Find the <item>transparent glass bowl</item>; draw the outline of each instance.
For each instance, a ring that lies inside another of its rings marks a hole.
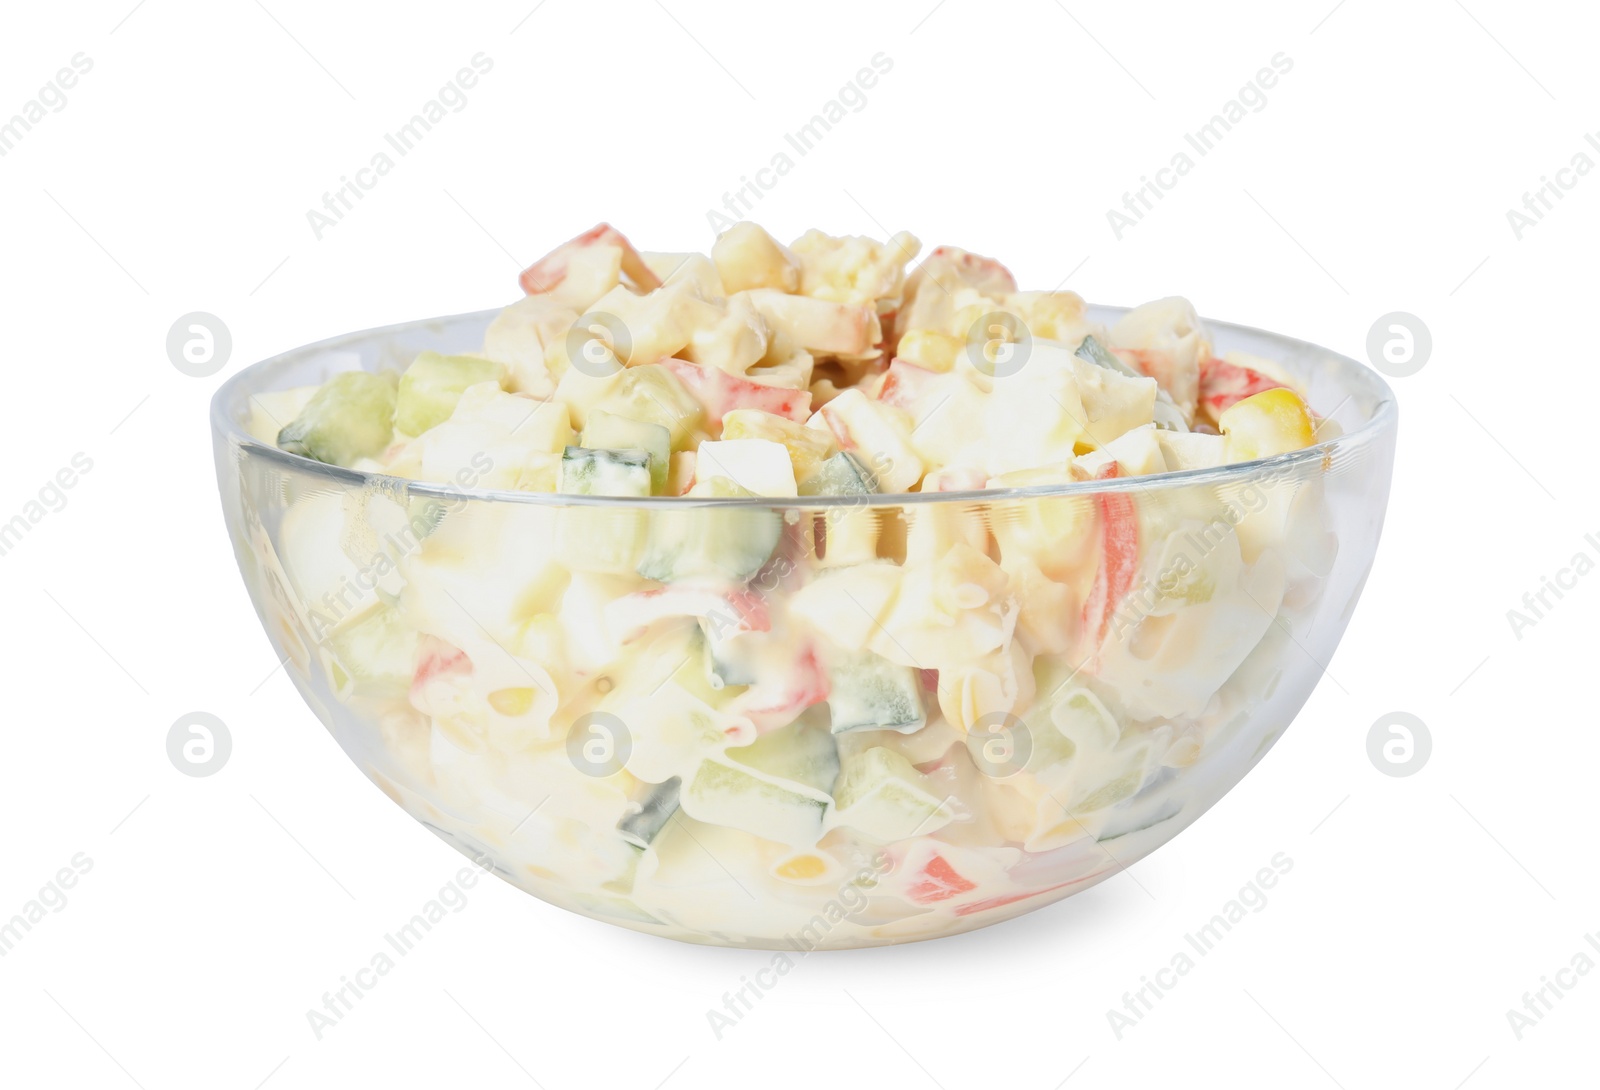
[[[425,826],[505,879],[548,902],[625,927],[693,942],[802,950],[880,945],[961,933],[1036,909],[1094,885],[1173,838],[1244,776],[1302,708],[1342,635],[1375,556],[1389,490],[1398,414],[1389,388],[1368,368],[1302,341],[1210,322],[1218,353],[1238,349],[1278,361],[1300,379],[1334,439],[1264,462],[1140,478],[979,492],[794,500],[612,499],[466,489],[364,474],[297,458],[250,434],[251,395],[320,382],[342,369],[403,369],[419,350],[475,351],[493,311],[348,334],[251,366],[222,386],[211,405],[218,479],[237,562],[271,643],[304,699],[363,773]],[[1121,310],[1090,308],[1095,320],[1113,322]],[[636,572],[679,577],[665,587]]]

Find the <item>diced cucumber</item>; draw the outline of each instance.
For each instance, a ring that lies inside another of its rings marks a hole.
[[[883,747],[872,747],[844,759],[834,793],[837,809],[834,824],[852,828],[881,841],[890,842],[913,836],[929,835],[953,820],[955,813],[949,802],[936,793],[932,781],[916,770],[906,758]]]
[[[833,801],[829,795],[806,785],[761,773],[747,766],[716,758],[703,761],[682,793],[680,803],[685,813],[701,822],[744,830],[770,841],[793,846],[810,846],[821,837],[824,819]]]
[[[1123,362],[1090,334],[1085,337],[1075,353],[1078,358],[1127,377],[1140,379],[1149,377]],[[1156,427],[1163,430],[1185,432],[1189,430],[1181,412],[1167,391],[1158,386],[1153,415],[1153,421]]]
[[[614,450],[567,446],[563,452],[559,490],[563,493],[620,497],[643,497],[651,494],[651,455],[642,449]]]
[[[1147,830],[1179,816],[1183,809],[1182,801],[1174,797],[1170,785],[1177,776],[1176,769],[1164,767],[1144,779],[1137,794],[1118,805],[1107,814],[1103,825],[1096,835],[1096,841],[1104,842]]]
[[[450,356],[431,351],[424,351],[418,355],[400,379],[394,417],[394,427],[406,436],[417,436],[449,418],[465,388],[483,382],[503,383],[506,369],[503,364],[479,357],[462,355]]]
[[[835,734],[858,730],[890,730],[908,734],[920,729],[926,722],[919,675],[913,669],[891,662],[872,652],[863,650],[852,654],[837,654],[829,660],[830,692],[827,700],[832,719],[831,731]]]
[[[588,414],[580,439],[581,446],[592,449],[625,450],[643,450],[648,452],[652,494],[665,494],[671,454],[671,432],[660,424],[635,420],[597,409]]]
[[[647,848],[678,810],[681,781],[677,776],[660,784],[646,785],[648,789],[640,800],[630,806],[630,813],[619,822],[618,829],[624,840],[641,848]]]
[[[868,495],[877,493],[876,477],[856,455],[841,451],[824,460],[815,473],[799,484],[799,494],[809,496],[832,495]]]
[[[1072,809],[1072,814],[1088,814],[1104,809],[1131,797],[1138,789],[1143,779],[1143,769],[1134,769],[1101,785],[1086,797],[1076,802]]]
[[[359,696],[404,698],[410,687],[417,657],[418,633],[414,627],[403,622],[393,607],[384,604],[364,619],[329,636],[326,643],[332,662],[335,687],[341,697]]]
[[[295,418],[278,433],[277,444],[283,450],[329,464],[348,466],[361,458],[376,457],[388,447],[393,437],[393,418],[397,394],[397,379],[393,373],[376,374],[363,371],[349,371],[335,375],[324,384]]]
[[[717,617],[698,618],[699,627],[705,641],[713,684],[724,686],[748,686],[758,681],[759,663],[744,645],[752,634],[735,630],[730,632],[727,625]]]
[[[703,632],[697,628],[688,630],[692,638],[689,650],[670,678],[680,688],[711,707],[720,709],[726,707],[734,694],[725,691],[726,683],[721,683],[715,672],[714,662],[708,642],[703,639]],[[676,633],[668,633],[661,638],[660,647],[674,647],[678,638]]]
[[[804,717],[790,725],[762,735],[750,745],[727,750],[726,757],[774,777],[803,784],[825,793],[831,793],[838,778],[840,767],[838,745],[825,727]]]
[[[637,569],[640,576],[662,582],[705,576],[741,582],[749,579],[768,562],[782,535],[782,519],[776,511],[759,509],[718,509],[690,506],[652,512],[645,554]],[[719,496],[749,495],[732,483],[719,478],[709,482],[703,494]]]
[[[1145,378],[1139,371],[1124,363],[1109,350],[1102,345],[1092,334],[1084,338],[1075,353],[1078,358],[1131,378]]]

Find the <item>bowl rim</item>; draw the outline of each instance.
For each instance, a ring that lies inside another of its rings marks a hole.
[[[335,466],[286,451],[250,435],[228,411],[253,376],[300,355],[344,348],[373,337],[474,320],[491,321],[504,307],[390,324],[337,335],[290,349],[245,367],[222,384],[211,398],[209,415],[214,438],[289,468],[345,485],[392,491],[402,489],[411,496],[457,502],[472,500],[564,508],[581,507],[657,510],[678,510],[694,508],[804,510],[841,507],[894,508],[931,503],[992,503],[1128,491],[1253,482],[1264,476],[1292,475],[1303,467],[1359,447],[1396,426],[1399,408],[1392,388],[1376,370],[1326,347],[1255,327],[1200,317],[1207,328],[1269,339],[1289,349],[1320,354],[1324,363],[1336,365],[1342,387],[1350,389],[1347,400],[1364,384],[1376,398],[1371,414],[1358,427],[1323,442],[1273,457],[1212,467],[1153,474],[1027,486],[954,491],[782,497],[701,497],[679,496],[617,497],[500,489],[471,488]],[[1134,308],[1088,303],[1087,311],[1107,316],[1123,315]]]

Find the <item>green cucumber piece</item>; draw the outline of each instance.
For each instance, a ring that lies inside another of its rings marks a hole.
[[[415,437],[450,418],[464,389],[482,382],[501,382],[505,372],[504,364],[479,357],[462,355],[450,356],[431,351],[424,351],[418,355],[400,379],[393,426],[404,435]]]
[[[650,455],[644,450],[614,450],[567,446],[562,456],[559,491],[568,494],[626,497],[641,497],[650,495],[651,487]]]
[[[831,732],[837,734],[860,730],[889,730],[908,734],[920,729],[926,722],[920,680],[915,670],[892,662],[869,651],[832,656],[829,663],[830,691],[827,701],[831,716]]]
[[[663,783],[650,785],[642,798],[636,804],[639,809],[622,818],[617,827],[623,839],[639,848],[647,848],[678,810],[681,781],[680,777],[672,777]]]
[[[672,436],[668,428],[656,423],[635,420],[596,408],[588,413],[580,438],[581,446],[591,449],[624,450],[643,450],[648,452],[652,494],[665,494],[670,462]]]
[[[749,745],[727,750],[726,757],[775,778],[800,783],[825,793],[831,793],[838,778],[840,767],[838,745],[826,727],[803,718],[782,728],[762,735]]]
[[[813,845],[822,836],[824,820],[833,802],[829,795],[806,785],[761,773],[743,764],[712,758],[703,760],[682,793],[680,803],[685,813],[700,822],[740,829],[776,843],[805,847]]]
[[[277,445],[283,450],[328,464],[347,466],[362,458],[377,457],[389,446],[393,437],[393,418],[397,395],[397,380],[394,374],[351,371],[335,375],[322,386],[295,418],[278,432]]]
[[[1143,374],[1123,362],[1097,340],[1093,335],[1086,336],[1074,354],[1080,359],[1131,378],[1146,378]]]
[[[1141,379],[1149,377],[1123,362],[1104,346],[1094,337],[1090,335],[1085,337],[1074,354],[1082,360],[1128,377]],[[1162,430],[1185,432],[1189,430],[1181,412],[1166,391],[1158,386],[1153,415],[1154,426]]]
[[[336,689],[341,697],[359,696],[404,698],[409,690],[415,668],[419,635],[414,627],[403,622],[394,607],[383,605],[366,618],[329,636],[325,643],[335,668],[332,672]]]
[[[738,648],[740,633],[724,636],[719,633],[717,621],[707,618],[699,618],[697,624],[706,644],[708,664],[714,685],[720,687],[753,685],[759,680],[759,665],[749,654],[741,654]]]
[[[839,452],[824,460],[813,474],[798,486],[799,494],[805,496],[838,495],[868,495],[877,493],[876,477],[857,456],[848,452]]]
[[[727,509],[689,506],[652,512],[645,553],[637,569],[641,576],[664,583],[695,577],[713,577],[741,583],[749,579],[768,562],[782,535],[782,519],[776,511],[760,509]],[[750,494],[719,477],[708,492],[716,496],[745,496]]]
[[[930,835],[954,819],[955,811],[947,800],[936,794],[932,781],[914,768],[904,756],[882,747],[871,747],[844,759],[834,793],[837,808],[835,824],[852,828],[880,841],[891,842],[909,837]]]

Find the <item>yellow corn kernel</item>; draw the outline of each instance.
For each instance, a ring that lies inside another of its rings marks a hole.
[[[963,342],[951,335],[932,329],[914,329],[906,332],[900,339],[896,357],[933,372],[946,373],[952,371]]]
[[[804,424],[758,410],[736,409],[726,413],[722,420],[722,440],[762,439],[782,444],[787,449],[797,482],[807,480],[816,473],[820,466],[836,449],[831,432],[823,429],[808,428]]]
[[[778,878],[794,881],[803,881],[818,878],[827,872],[828,866],[825,860],[814,854],[807,853],[793,856],[779,864],[774,872]]]
[[[1305,448],[1314,441],[1313,425],[1305,402],[1294,391],[1284,388],[1274,388],[1241,400],[1224,411],[1219,418],[1219,426],[1224,436],[1224,454],[1229,463],[1251,461]]]
[[[495,711],[504,716],[513,717],[524,715],[532,708],[534,697],[534,690],[528,687],[498,689],[488,694],[488,702]]]

